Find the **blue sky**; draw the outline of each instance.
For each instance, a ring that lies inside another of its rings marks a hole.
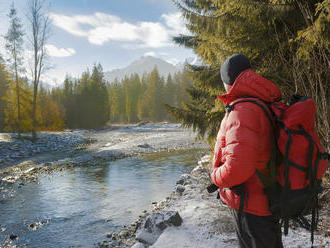
[[[133,61],[145,55],[150,55],[158,57],[172,63],[183,62],[186,58],[194,56],[191,50],[177,46],[171,41],[171,37],[180,33],[187,33],[183,20],[178,10],[173,4],[171,0],[51,0],[49,10],[49,16],[52,22],[51,27],[51,35],[47,43],[50,67],[44,80],[51,84],[58,84],[62,82],[67,72],[74,76],[78,76],[89,66],[96,62],[101,62],[105,71],[124,67]],[[7,16],[12,0],[0,0],[0,35],[4,35],[8,27],[8,20]],[[25,23],[26,8],[28,0],[15,0],[15,5],[18,10],[18,13]],[[4,55],[4,41],[0,38],[0,53]]]

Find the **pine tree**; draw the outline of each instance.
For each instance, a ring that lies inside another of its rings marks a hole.
[[[6,69],[5,68],[4,64],[0,63],[0,131],[4,130],[5,126],[5,110],[7,107],[7,102],[5,98],[6,95],[9,88],[9,75]]]
[[[148,120],[156,121],[160,121],[165,114],[165,111],[163,105],[163,91],[164,83],[158,72],[158,69],[155,67],[148,77],[147,86],[147,88],[145,92],[143,101],[144,107],[147,111],[147,116],[146,116]]]
[[[20,128],[19,126],[21,132],[28,132],[32,130],[32,118],[31,120],[32,104],[31,100],[32,98],[32,90],[29,85],[27,79],[20,79],[20,94],[21,98],[20,105],[21,103],[20,114]],[[18,132],[17,106],[16,91],[16,84],[14,81],[10,81],[9,87],[4,98],[6,102],[5,115],[5,130],[12,132]],[[38,118],[41,117],[39,113]]]
[[[19,73],[23,71],[22,65],[23,47],[23,38],[24,34],[22,30],[22,26],[21,21],[17,16],[17,12],[13,4],[11,5],[9,16],[10,21],[10,25],[7,34],[5,35],[6,45],[6,49],[9,55],[9,60],[8,60],[14,79],[16,85],[15,88],[16,93],[17,119],[17,129],[18,135],[20,138],[21,128],[21,98]]]
[[[219,0],[179,0],[174,1],[188,22],[187,27],[190,31],[190,35],[182,35],[174,38],[175,42],[185,47],[193,49],[196,54],[201,57],[204,62],[204,66],[187,66],[188,71],[194,81],[194,85],[189,91],[191,98],[191,104],[184,104],[183,108],[168,107],[175,117],[185,125],[196,129],[202,137],[206,134],[210,143],[214,139],[222,117],[224,109],[216,99],[216,95],[223,93],[219,70],[225,58],[235,53],[241,53],[250,58],[252,66],[260,73],[281,86],[285,93],[294,91],[294,84],[295,80],[292,68],[299,49],[306,50],[303,46],[305,41],[309,40],[308,45],[315,48],[313,44],[317,39],[309,32],[316,28],[320,34],[316,36],[329,41],[329,24],[329,0],[319,1],[301,1],[281,0],[275,1]],[[311,14],[306,16],[305,11]],[[283,61],[288,61],[284,66]],[[315,26],[318,22],[319,28]],[[323,44],[329,44],[324,41]]]
[[[39,102],[38,111],[39,121],[38,119],[39,125],[39,130],[62,130],[64,127],[64,116],[61,114],[59,105],[51,98],[51,96],[50,92],[42,87],[40,87],[39,94]]]
[[[133,74],[128,81],[128,83],[126,87],[126,110],[126,114],[128,123],[136,122],[138,120],[137,111],[137,106],[138,100],[140,93],[140,79],[138,75],[139,74]]]

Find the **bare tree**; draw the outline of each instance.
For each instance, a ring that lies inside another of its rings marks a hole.
[[[12,72],[14,76],[14,80],[16,84],[16,94],[17,116],[16,126],[18,134],[18,137],[20,137],[21,131],[21,111],[20,106],[21,108],[20,95],[21,97],[20,89],[20,85],[19,72],[23,72],[22,63],[22,59],[23,47],[22,49],[23,42],[23,38],[24,34],[22,30],[22,26],[21,21],[17,16],[17,12],[13,4],[12,4],[9,15],[10,21],[10,25],[7,33],[5,37],[6,43],[6,49],[9,55],[8,61]]]
[[[32,139],[35,140],[37,139],[36,128],[37,130],[37,118],[36,114],[37,106],[37,97],[39,84],[42,73],[44,73],[45,65],[46,49],[45,45],[49,35],[50,21],[48,17],[45,12],[45,0],[29,0],[28,7],[28,15],[29,23],[31,27],[31,34],[30,41],[32,48],[33,53],[33,57],[30,64],[31,66],[31,71],[33,87],[32,117]]]

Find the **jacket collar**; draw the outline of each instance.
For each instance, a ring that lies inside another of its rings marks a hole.
[[[244,97],[253,97],[258,98],[266,102],[272,102],[277,100],[281,98],[282,96],[281,92],[277,85],[268,80],[255,72],[251,69],[247,69],[240,74],[237,78],[232,86],[230,86],[227,93],[217,97],[225,104],[229,104],[238,99]]]

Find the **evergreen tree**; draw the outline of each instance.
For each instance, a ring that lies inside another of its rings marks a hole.
[[[119,121],[120,109],[119,104],[120,98],[119,100],[120,94],[120,87],[119,83],[116,78],[116,80],[109,86],[108,90],[110,109],[110,121],[113,122],[117,122]]]
[[[20,123],[19,132],[28,132],[32,130],[32,121],[31,117],[32,107],[32,90],[29,85],[27,79],[20,79],[20,94],[21,98],[20,105],[21,103],[20,114]],[[14,81],[10,81],[9,87],[4,98],[6,102],[5,115],[5,130],[12,132],[18,132],[17,106],[16,91],[16,84]],[[37,114],[38,118],[40,117],[40,113]]]
[[[323,52],[329,41],[329,0],[319,1],[280,0],[272,1],[253,1],[239,0],[235,1],[227,0],[220,1],[216,0],[178,0],[174,1],[188,22],[187,27],[192,34],[186,36],[182,35],[174,38],[175,42],[188,48],[193,49],[195,53],[201,57],[206,65],[200,66],[188,66],[187,70],[194,81],[194,85],[189,91],[191,98],[191,104],[184,104],[182,108],[169,108],[176,118],[181,121],[184,125],[192,127],[198,131],[201,136],[207,134],[209,142],[214,139],[219,126],[224,109],[216,99],[216,95],[223,93],[219,70],[225,58],[235,53],[241,53],[249,57],[253,68],[257,68],[258,72],[277,83],[281,86],[285,93],[297,91],[294,87],[295,75],[292,70],[294,58],[296,58],[299,50],[305,51],[306,41],[313,51],[318,40],[322,40]],[[329,80],[324,75],[323,80]],[[284,66],[283,61],[288,61]],[[310,32],[314,29],[318,30],[314,32]]]
[[[137,113],[139,120],[146,120],[146,119],[148,115],[148,107],[146,103],[145,93],[147,89],[147,84],[148,76],[145,72],[142,76],[141,81],[141,89],[140,94],[138,98],[137,109]]]
[[[39,119],[38,121],[39,125],[39,130],[62,130],[64,127],[64,116],[62,116],[59,105],[51,98],[51,94],[47,90],[42,87],[40,87],[39,94],[39,104],[38,109],[39,115],[38,113]]]
[[[147,119],[151,120],[160,121],[164,115],[165,111],[163,105],[162,107],[163,99],[163,91],[164,83],[158,72],[158,69],[155,67],[151,73],[148,79],[147,88],[144,95],[143,104],[144,104],[146,109],[147,109]]]
[[[66,126],[71,127],[75,126],[74,125],[75,117],[75,107],[76,109],[75,102],[73,84],[72,80],[70,79],[68,75],[67,75],[64,81],[64,86],[62,99],[59,100],[62,102],[62,103],[65,110],[65,119],[64,119]]]
[[[19,73],[23,71],[22,64],[23,42],[23,38],[24,34],[22,30],[22,25],[20,20],[17,16],[17,12],[13,3],[9,13],[10,25],[7,34],[5,35],[6,45],[6,49],[9,55],[9,60],[8,60],[11,70],[11,71],[14,76],[16,96],[16,102],[17,111],[15,111],[17,114],[17,129],[18,135],[20,138],[21,128],[21,98]]]
[[[103,76],[103,70],[101,64],[93,66],[92,74],[87,70],[77,82],[75,87],[75,95],[72,101],[74,102],[74,111],[71,112],[74,113],[75,119],[73,125],[74,127],[85,128],[97,128],[102,126],[108,121],[109,113],[109,103],[108,94]]]
[[[0,131],[4,130],[5,126],[5,110],[7,107],[7,102],[5,98],[6,95],[9,88],[9,76],[4,64],[0,63]]]
[[[127,122],[130,123],[135,122],[138,120],[137,111],[138,100],[140,92],[140,80],[138,74],[133,74],[130,78],[126,87],[126,110]]]

